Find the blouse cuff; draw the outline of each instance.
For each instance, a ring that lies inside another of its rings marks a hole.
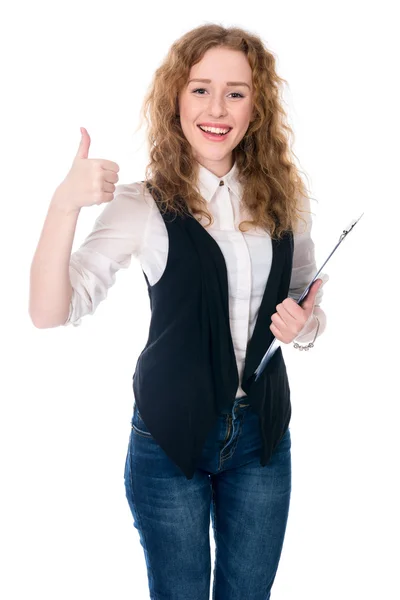
[[[326,316],[323,310],[320,306],[316,305],[313,312],[298,335],[293,341],[301,344],[311,342],[313,341],[318,325],[317,319],[314,317],[318,317],[319,322],[320,324],[318,333],[317,338],[322,334],[326,327]]]

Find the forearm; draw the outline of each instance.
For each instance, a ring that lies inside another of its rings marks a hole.
[[[57,189],[51,201],[32,263],[30,273],[30,289],[29,314],[35,326],[39,328],[47,328],[59,326],[65,322],[68,316],[72,290],[69,273],[69,263],[80,209],[70,210],[61,188]]]

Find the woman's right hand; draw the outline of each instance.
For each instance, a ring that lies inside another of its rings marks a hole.
[[[91,141],[90,137],[86,129],[82,127],[81,130],[82,136],[78,150],[69,173],[58,187],[53,197],[53,203],[57,204],[59,207],[68,211],[79,211],[82,207],[96,205],[112,201],[114,196],[115,186],[119,179],[118,175],[119,167],[117,163],[103,159],[89,159],[88,154]]]

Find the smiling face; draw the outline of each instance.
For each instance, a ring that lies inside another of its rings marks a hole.
[[[187,84],[178,97],[181,126],[184,134],[192,147],[196,160],[219,177],[224,176],[233,166],[232,152],[244,136],[248,128],[252,114],[253,102],[252,72],[246,56],[243,52],[220,47],[207,50],[200,62],[191,68]]]

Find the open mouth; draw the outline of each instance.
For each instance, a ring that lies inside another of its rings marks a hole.
[[[222,139],[226,138],[226,137],[232,129],[233,128],[221,128],[207,127],[199,125],[197,126],[208,139]]]

